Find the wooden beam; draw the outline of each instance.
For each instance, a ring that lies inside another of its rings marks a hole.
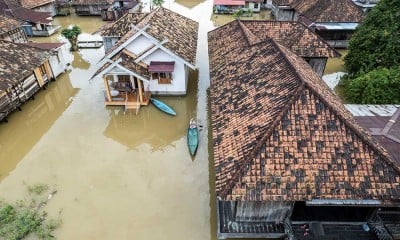
[[[42,72],[41,74],[40,67],[38,67],[34,69],[34,73],[36,78],[38,82],[40,87],[42,87],[45,83],[43,79]]]
[[[113,100],[112,99],[111,95],[110,90],[106,76],[103,76],[104,83],[106,88],[106,92],[107,100],[109,101]]]
[[[55,78],[55,76],[54,76],[50,65],[48,59],[44,64],[45,70],[49,80]]]
[[[143,96],[142,93],[143,95],[142,88],[142,83],[137,77],[136,79],[138,84],[139,92],[140,103],[144,102],[143,101]]]

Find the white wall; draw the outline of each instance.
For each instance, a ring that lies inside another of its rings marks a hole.
[[[65,71],[67,67],[67,64],[71,62],[68,57],[69,51],[68,46],[66,43],[58,48],[57,52],[58,57],[56,56],[54,56],[50,57],[49,62],[53,72],[54,76],[55,77],[56,77]]]
[[[155,94],[164,95],[182,95],[186,94],[186,86],[187,76],[185,66],[185,64],[178,59],[172,56],[160,49],[158,49],[143,60],[143,62],[149,65],[151,61],[164,61],[166,62],[171,61],[175,61],[175,63],[173,75],[173,79],[171,84],[158,84],[158,80],[150,80],[150,87],[145,89],[151,91]]]
[[[249,3],[248,8],[250,9],[254,12],[260,12],[261,7],[261,3],[259,3],[249,2],[248,5]],[[257,7],[254,6],[257,4]]]
[[[135,54],[139,54],[146,50],[153,45],[154,45],[148,38],[142,35],[140,35],[129,44],[126,48],[127,49]]]

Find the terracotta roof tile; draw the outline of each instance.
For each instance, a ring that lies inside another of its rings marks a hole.
[[[6,33],[12,30],[19,28],[20,24],[18,21],[12,18],[8,17],[4,15],[0,15],[0,34]]]
[[[113,2],[113,0],[74,0],[73,3],[73,5],[102,5],[106,4],[104,5],[112,4]]]
[[[145,16],[139,21],[137,22],[136,26],[141,29],[148,25],[148,28],[144,31],[159,41],[168,40],[163,46],[176,54],[186,61],[194,65],[196,61],[197,39],[198,35],[198,23],[192,20],[167,9],[160,7]],[[112,52],[137,32],[135,29],[131,29],[108,51],[106,55]],[[128,29],[125,23],[125,29]],[[115,27],[119,27],[118,23]]]
[[[292,0],[291,6],[298,12],[310,20],[314,22],[360,22],[363,16],[363,12],[361,8],[354,4],[352,0]]]
[[[23,7],[31,9],[37,7],[47,4],[51,3],[55,0],[20,0],[21,7],[22,5]]]
[[[103,25],[100,29],[95,32],[95,34],[98,34],[104,37],[121,37],[123,36],[131,30],[132,26],[132,24],[135,25],[147,15],[147,13],[127,13],[116,21]]]
[[[20,6],[10,1],[4,0],[0,0],[0,12],[9,17],[29,22],[36,23],[48,23],[52,22],[51,15],[50,13],[44,12],[37,12],[33,10]]]
[[[273,39],[280,44],[292,50],[293,52],[302,57],[338,57],[340,54],[315,33],[303,24],[299,22],[289,21],[241,21],[244,26],[249,29],[249,31],[262,40],[269,38]]]
[[[22,44],[18,44],[11,42],[0,40],[0,89],[6,89],[20,83],[19,81],[23,80],[26,77],[33,72],[33,69],[41,65],[44,61],[48,59],[52,53],[51,51],[43,50],[37,48],[26,46]]]
[[[400,168],[385,150],[373,142],[365,130],[357,125],[351,115],[306,62],[283,46],[268,37],[262,42],[250,45],[239,21],[235,21],[209,33],[210,77],[211,113],[217,196],[227,200],[247,200],[302,201],[314,199],[376,199],[387,200],[400,199]]]

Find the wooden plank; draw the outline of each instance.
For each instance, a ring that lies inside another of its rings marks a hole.
[[[53,73],[48,60],[44,63],[45,71],[46,71],[46,75],[48,76],[48,79],[53,79],[54,77]]]
[[[112,100],[112,99],[109,86],[108,83],[108,82],[105,76],[103,76],[103,80],[106,88],[106,94],[108,102],[111,102]]]
[[[40,87],[41,87],[45,84],[42,74],[40,70],[40,67],[38,67],[34,69],[34,73],[38,82]]]
[[[137,83],[138,83],[139,93],[139,97],[141,104],[143,101],[143,97],[142,84],[141,79],[140,81],[137,77],[136,79]]]

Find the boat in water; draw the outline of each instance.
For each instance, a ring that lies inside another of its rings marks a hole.
[[[157,99],[151,98],[150,99],[151,103],[155,106],[160,110],[170,115],[175,116],[176,114],[176,113],[173,109],[163,102]]]
[[[192,118],[189,123],[189,125],[187,133],[187,143],[190,154],[193,156],[195,155],[198,147],[199,141],[199,133],[198,126],[195,120],[195,119]]]

